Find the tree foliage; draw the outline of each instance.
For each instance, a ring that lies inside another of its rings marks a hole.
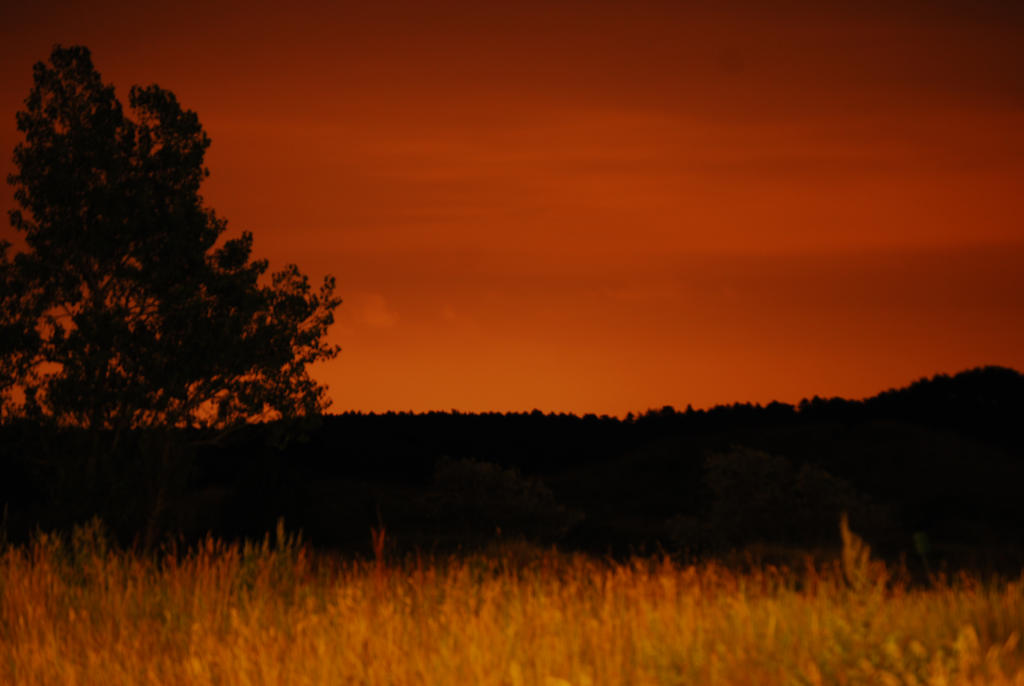
[[[309,364],[334,357],[339,350],[324,340],[338,303],[330,275],[316,290],[294,264],[267,276],[268,261],[252,258],[252,234],[225,239],[226,222],[205,205],[199,190],[209,172],[202,164],[210,141],[194,112],[182,109],[173,93],[158,86],[131,87],[126,109],[94,68],[88,48],[56,46],[47,62],[34,65],[34,84],[16,123],[25,138],[14,150],[15,173],[9,176],[19,209],[10,212],[11,225],[23,235],[28,249],[9,256],[10,245],[0,245],[0,356],[0,376],[7,412],[51,420],[61,425],[114,430],[160,427],[223,427],[248,420],[315,413],[326,408],[325,389],[309,377]]]

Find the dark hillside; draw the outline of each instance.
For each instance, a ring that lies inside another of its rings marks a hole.
[[[328,415],[310,423],[252,426],[217,444],[201,440],[173,473],[176,480],[164,489],[171,504],[159,514],[162,529],[191,538],[210,531],[225,537],[261,535],[282,515],[290,528],[301,528],[316,545],[367,553],[370,527],[384,523],[396,548],[442,549],[483,544],[497,537],[518,537],[600,552],[665,549],[715,554],[753,543],[789,546],[832,545],[840,511],[885,554],[1016,565],[1024,548],[1024,509],[1019,505],[1024,476],[1024,376],[1011,369],[989,367],[925,379],[862,401],[814,398],[795,406],[738,404],[702,410],[664,408],[623,420],[590,415],[409,413]],[[130,542],[151,512],[146,500],[154,476],[141,437],[93,474],[75,460],[75,434],[46,432],[27,425],[3,426],[2,501],[6,503],[8,536],[21,538],[37,526],[61,528],[98,513],[123,540]]]

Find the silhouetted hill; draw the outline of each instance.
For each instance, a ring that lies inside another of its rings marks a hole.
[[[861,400],[811,398],[797,404],[736,404],[703,410],[663,408],[625,419],[540,413],[344,413],[300,424],[282,422],[248,427],[220,443],[199,443],[177,469],[162,527],[185,535],[260,536],[281,516],[318,545],[359,552],[369,551],[369,528],[384,523],[398,548],[444,549],[485,544],[496,537],[517,537],[603,552],[663,548],[715,554],[752,543],[807,546],[833,545],[840,511],[882,552],[995,565],[1024,561],[1024,510],[1019,504],[1024,475],[1024,376],[1012,369],[987,367],[926,379]],[[28,425],[3,426],[2,501],[7,504],[7,533],[18,538],[37,526],[65,528],[94,512],[100,514],[123,540],[131,541],[142,525],[155,468],[139,437],[94,474],[86,474],[75,458],[75,434],[47,432]]]
[[[1021,427],[1024,416],[1024,375],[1012,369],[990,366],[962,372],[953,376],[939,375],[917,381],[905,388],[886,391],[864,402],[869,413],[890,419],[917,423],[925,426],[944,427],[966,433],[983,439],[1005,441],[1019,445],[1022,439]]]

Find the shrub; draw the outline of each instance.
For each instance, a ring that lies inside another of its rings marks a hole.
[[[546,540],[557,540],[582,519],[582,515],[558,504],[549,488],[537,479],[526,478],[513,469],[505,469],[496,464],[469,459],[454,459],[443,457],[436,463],[430,505],[435,515],[445,525],[471,538],[488,538],[499,532],[504,535]]]
[[[735,545],[754,541],[795,543],[813,545],[834,542],[834,522],[846,511],[860,528],[872,528],[885,518],[885,514],[849,483],[810,462],[797,466],[785,457],[745,448],[735,448],[727,452],[711,454],[706,458],[704,479],[709,498],[707,521],[712,540],[719,545]]]

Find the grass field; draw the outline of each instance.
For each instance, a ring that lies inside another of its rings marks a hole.
[[[29,547],[7,547],[0,560],[0,682],[12,684],[508,684],[575,685],[648,684],[1024,684],[1024,580],[986,584],[966,576],[909,588],[872,559],[857,537],[848,533],[841,560],[792,571],[770,567],[739,574],[713,564],[690,566],[648,557],[621,563],[514,546],[498,553],[431,560],[348,562],[313,557],[284,531],[261,545],[231,546],[211,541],[189,551],[149,557],[107,550],[93,528],[84,528],[65,541],[42,535]]]

